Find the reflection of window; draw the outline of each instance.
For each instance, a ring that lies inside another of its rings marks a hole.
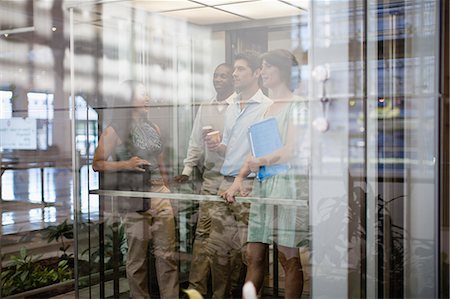
[[[27,93],[28,103],[28,117],[37,119],[37,141],[38,149],[46,149],[53,144],[52,139],[53,131],[54,105],[53,106],[54,95],[46,93],[31,92]]]
[[[28,117],[32,118],[52,120],[54,112],[53,107],[53,94],[41,93],[33,93],[31,92],[27,94],[28,100]]]
[[[4,91],[0,90],[0,119],[5,119],[12,118],[12,102],[11,104],[12,92],[10,91]]]
[[[82,156],[87,155],[93,156],[95,149],[97,145],[97,138],[98,134],[97,130],[98,126],[98,114],[92,107],[88,105],[87,101],[81,96],[75,96],[75,103],[76,107],[75,116],[77,121],[76,124],[76,148]]]
[[[90,106],[88,105],[86,100],[81,96],[77,96],[75,97],[76,101],[76,119],[79,120],[87,120],[94,121],[98,120],[98,115],[96,111]],[[71,112],[70,114],[71,117]],[[70,110],[71,111],[71,107]]]

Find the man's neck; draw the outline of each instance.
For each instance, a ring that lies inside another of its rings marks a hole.
[[[258,92],[259,88],[258,84],[257,84],[250,86],[245,90],[241,90],[240,95],[240,101],[241,103],[245,103],[249,100]]]
[[[221,102],[225,100],[231,96],[233,92],[233,90],[232,90],[228,92],[217,93],[216,98],[218,102]]]

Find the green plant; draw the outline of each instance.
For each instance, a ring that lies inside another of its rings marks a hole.
[[[107,226],[108,229],[105,235],[104,250],[104,261],[107,268],[112,266],[114,252],[113,248],[114,236],[115,233],[119,233],[117,237],[118,241],[117,247],[119,251],[119,261],[125,263],[128,250],[127,239],[125,233],[125,229],[124,225],[114,224]],[[91,252],[90,257],[91,261],[97,263],[100,261],[100,246],[90,247]],[[89,252],[89,249],[87,249],[82,252],[83,255]],[[98,227],[95,228],[98,229]]]
[[[70,245],[64,243],[64,238],[69,239],[73,239],[74,236],[73,231],[73,224],[67,224],[67,218],[64,222],[58,225],[54,226],[49,226],[48,228],[47,235],[47,239],[48,243],[49,243],[55,240],[62,243],[59,249],[63,252],[61,259],[69,259],[72,255],[73,254],[68,255],[67,250],[69,249]]]
[[[61,282],[72,278],[72,271],[69,267],[68,262],[67,260],[63,260],[58,263],[57,274],[58,280]]]
[[[26,248],[22,247],[19,252],[19,256],[11,256],[11,264],[4,269],[1,274],[2,287],[2,291],[3,295],[7,295],[29,289],[33,287],[32,275],[34,271],[34,262],[40,257],[33,257],[28,255]]]
[[[1,286],[2,292],[2,296],[8,296],[44,286],[69,279],[72,277],[72,272],[69,268],[66,260],[60,261],[56,270],[48,267],[42,267],[38,262],[41,256],[33,256],[29,255],[26,248],[22,247],[18,256],[11,256],[9,264],[5,267],[0,275]]]

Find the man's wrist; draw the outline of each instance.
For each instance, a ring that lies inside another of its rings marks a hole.
[[[191,174],[193,170],[193,168],[189,166],[185,166],[182,172],[182,175],[188,176],[188,178]]]

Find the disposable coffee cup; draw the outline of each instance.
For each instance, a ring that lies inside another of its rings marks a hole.
[[[207,134],[208,139],[213,143],[220,143],[221,139],[220,141],[220,131],[212,131]]]
[[[213,131],[213,127],[209,125],[202,127],[202,135],[204,139],[208,133],[212,131]]]

